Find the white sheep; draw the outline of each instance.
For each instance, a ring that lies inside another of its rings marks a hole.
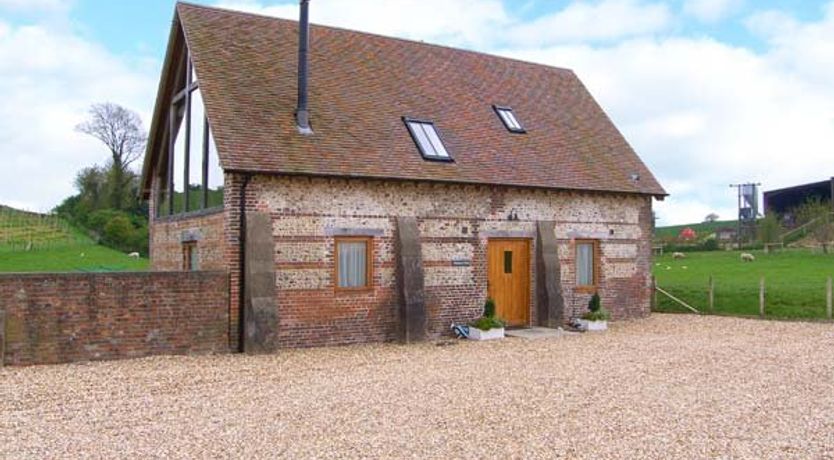
[[[128,254],[128,257],[133,258],[139,258],[140,256],[141,255],[137,252],[132,252]]]
[[[679,252],[674,252],[672,255],[673,259],[683,259],[687,256],[683,253]]]
[[[751,262],[755,261],[755,257],[753,254],[749,253],[741,253],[740,257],[742,262]]]

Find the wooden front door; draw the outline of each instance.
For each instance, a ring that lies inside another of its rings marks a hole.
[[[530,254],[529,241],[520,239],[489,239],[488,244],[488,294],[496,303],[496,314],[512,326],[529,326],[530,264]]]

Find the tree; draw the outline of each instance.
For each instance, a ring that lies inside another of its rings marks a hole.
[[[712,223],[717,221],[719,219],[719,215],[715,213],[710,213],[705,217],[704,222],[708,223]]]
[[[828,245],[834,238],[834,219],[832,219],[832,209],[830,203],[815,197],[809,199],[803,204],[796,209],[795,213],[797,217],[797,221],[802,225],[808,225],[809,232],[811,236],[822,248],[824,253],[828,253]]]
[[[108,149],[111,155],[107,169],[109,184],[108,196],[110,206],[115,209],[124,209],[129,206],[130,198],[129,194],[130,182],[135,179],[135,174],[130,170],[130,166],[140,158],[145,147],[147,137],[138,114],[117,104],[109,103],[93,104],[89,110],[89,119],[75,127],[78,131],[89,135],[101,141]]]
[[[756,224],[757,226],[756,230],[759,241],[764,244],[773,243],[777,242],[778,239],[782,232],[782,230],[779,217],[774,213],[768,212],[764,218],[758,220]]]

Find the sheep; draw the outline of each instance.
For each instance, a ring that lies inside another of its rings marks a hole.
[[[755,261],[755,257],[753,254],[747,253],[741,253],[740,257],[742,262],[751,262]]]
[[[683,253],[679,252],[674,252],[672,255],[673,259],[683,259],[687,256]]]
[[[140,256],[141,255],[137,252],[132,252],[128,254],[128,257],[133,258],[139,258]]]

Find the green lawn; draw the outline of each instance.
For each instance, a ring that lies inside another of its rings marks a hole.
[[[776,318],[824,318],[826,307],[826,278],[834,275],[834,255],[815,254],[804,250],[786,250],[766,255],[761,251],[750,251],[757,257],[754,262],[741,262],[739,251],[688,252],[685,259],[673,259],[671,253],[655,257],[653,270],[657,280],[657,285],[702,311],[708,311],[708,285],[710,274],[715,278],[715,313],[731,315],[759,315],[759,280],[763,275],[766,285],[766,316]],[[656,311],[682,311],[682,308],[659,293]]]
[[[0,272],[62,272],[85,271],[125,271],[148,270],[148,260],[131,258],[126,254],[103,246],[90,243],[85,245],[75,245],[44,250],[22,251],[10,251],[0,249]]]

